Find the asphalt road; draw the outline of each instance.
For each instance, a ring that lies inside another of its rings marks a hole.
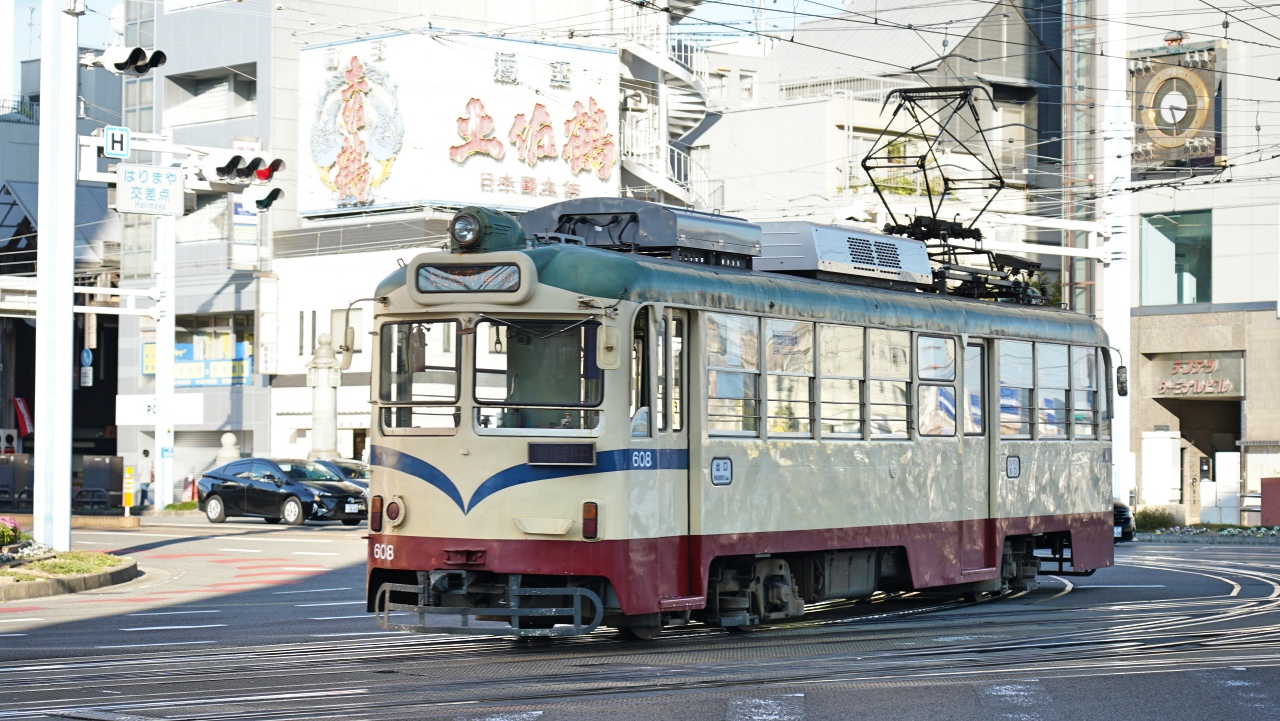
[[[361,608],[365,527],[317,526],[283,528],[233,521],[221,526],[150,519],[140,533],[75,532],[76,547],[128,552],[147,574],[133,583],[92,593],[0,605],[0,718],[185,719],[464,719],[468,721],[548,721],[562,719],[780,721],[864,719],[1050,720],[1055,719],[1280,719],[1280,548],[1130,544],[1117,547],[1117,566],[1086,578],[1043,578],[1041,590],[973,605],[940,606],[939,600],[913,597],[832,609],[812,619],[743,635],[698,628],[669,631],[651,643],[624,643],[609,629],[581,638],[529,643],[505,639],[397,634],[380,631]]]
[[[147,518],[141,531],[73,530],[73,549],[104,551],[135,558],[143,575],[135,581],[91,592],[0,604],[0,662],[72,655],[99,655],[151,649],[255,643],[283,643],[350,636],[380,632],[370,615],[364,612],[365,525],[349,527],[334,523],[294,527],[265,525],[261,520],[233,519],[215,526],[200,518]]]

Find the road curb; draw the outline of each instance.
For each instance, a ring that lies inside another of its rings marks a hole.
[[[1280,537],[1271,537],[1261,538],[1257,537],[1196,535],[1139,533],[1134,536],[1136,541],[1157,543],[1176,544],[1275,546],[1280,546]]]
[[[71,515],[71,528],[108,529],[135,529],[140,527],[140,519],[136,516],[127,517],[123,516]],[[12,514],[6,513],[5,515],[15,519],[23,529],[31,529],[34,525],[33,515],[29,514]]]
[[[190,510],[176,511],[164,510],[162,511],[150,510],[139,512],[135,512],[135,516],[148,517],[204,517],[204,512],[197,510]]]
[[[0,585],[0,603],[9,601],[22,600],[87,591],[119,584],[132,580],[139,575],[136,561],[128,558],[126,565],[107,571],[96,573]]]

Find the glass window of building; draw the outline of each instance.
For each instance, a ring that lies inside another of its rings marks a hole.
[[[1212,302],[1212,215],[1210,210],[1190,212],[1144,215],[1141,222],[1140,295],[1141,305],[1173,305]]]
[[[754,102],[756,99],[756,73],[752,71],[743,71],[739,73],[739,88],[741,100],[747,102]]]

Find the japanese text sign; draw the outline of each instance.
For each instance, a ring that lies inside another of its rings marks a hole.
[[[420,35],[410,34],[303,48],[300,58],[300,149],[307,161],[299,175],[299,214],[312,216],[427,205],[476,205],[521,210],[575,197],[616,197],[619,193],[621,142],[619,127],[619,66],[618,51],[453,33],[424,42]]]
[[[1154,398],[1180,398],[1235,399],[1244,397],[1244,360],[1239,353],[1205,353],[1160,354],[1152,357],[1150,367],[1151,393]]]
[[[182,216],[184,211],[184,176],[181,168],[144,165],[120,164],[115,167],[117,174],[115,204],[117,212]]]

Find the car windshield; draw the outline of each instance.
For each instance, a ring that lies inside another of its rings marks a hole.
[[[334,463],[348,479],[363,480],[370,480],[370,467],[362,463]]]
[[[342,480],[338,475],[323,466],[309,461],[289,460],[276,461],[279,467],[291,478],[296,480],[327,481],[337,482]]]

